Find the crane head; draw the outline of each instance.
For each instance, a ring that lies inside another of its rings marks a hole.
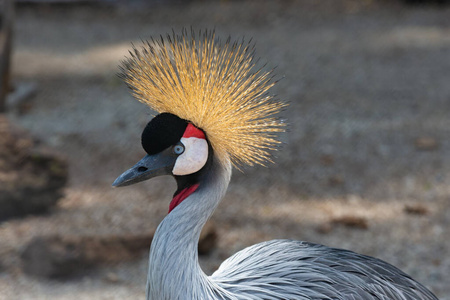
[[[216,37],[212,30],[198,33],[184,31],[179,35],[175,34],[148,41],[130,51],[130,56],[122,63],[120,75],[132,91],[135,98],[149,106],[158,113],[170,113],[201,129],[207,136],[209,144],[214,151],[214,156],[223,164],[230,162],[238,168],[257,164],[262,165],[272,161],[272,152],[276,150],[281,143],[278,138],[279,133],[284,132],[285,123],[276,116],[287,105],[270,93],[271,88],[275,85],[274,76],[271,70],[267,71],[257,64],[258,59],[254,58],[254,46],[251,42],[226,40],[224,43]]]
[[[169,113],[161,113],[155,117],[148,123],[143,132],[141,139],[142,145],[147,155],[143,158],[131,168],[123,173],[114,181],[113,186],[118,187],[125,186],[140,182],[157,176],[166,175],[184,176],[197,172],[206,164],[208,157],[208,143],[205,135],[203,131],[187,121]]]
[[[159,175],[172,175],[176,178],[178,188],[171,202],[169,212],[173,209],[198,188],[202,179],[207,177],[209,163],[214,161],[224,166],[234,165],[238,168],[257,164],[264,165],[268,162],[272,162],[271,156],[281,143],[278,138],[278,134],[284,131],[285,123],[276,116],[286,105],[268,92],[275,85],[272,72],[257,66],[257,60],[254,56],[254,44],[242,40],[233,42],[229,39],[224,43],[217,39],[213,31],[206,31],[198,35],[192,30],[190,34],[184,30],[180,35],[174,34],[144,42],[142,46],[132,50],[129,57],[122,63],[120,75],[132,91],[135,98],[144,103],[160,114],[148,123],[142,135],[142,145],[147,155],[134,166],[116,179],[112,186],[116,187],[130,185]]]

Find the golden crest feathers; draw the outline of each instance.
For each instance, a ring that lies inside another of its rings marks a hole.
[[[284,131],[285,124],[274,116],[287,105],[275,99],[268,91],[274,84],[271,71],[255,70],[254,50],[252,45],[243,41],[231,43],[230,38],[223,44],[215,39],[214,31],[201,33],[196,37],[194,33],[183,32],[180,36],[175,34],[156,40],[152,39],[144,44],[141,49],[135,49],[122,64],[122,76],[127,84],[133,91],[135,98],[146,104],[159,113],[168,112],[188,121],[204,131],[214,150],[220,159],[230,159],[235,166],[261,164],[271,160],[270,152],[276,149],[280,142],[277,138],[277,133]]]

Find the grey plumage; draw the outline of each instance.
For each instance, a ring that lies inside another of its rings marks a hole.
[[[239,295],[251,292],[251,299],[436,299],[431,293],[400,270],[380,260],[345,250],[330,248],[320,245],[300,241],[284,240],[273,240],[244,249],[225,261],[221,266],[211,277],[218,282],[224,282],[229,289],[234,291]]]
[[[231,176],[231,165],[223,165],[213,157],[200,179],[201,184],[198,190],[186,199],[165,218],[158,228],[151,246],[147,287],[147,299],[159,300],[192,299],[321,299],[358,299],[367,300],[376,299],[405,300],[420,299],[429,300],[437,298],[423,286],[398,269],[383,261],[349,251],[330,248],[324,246],[300,241],[278,240],[261,243],[242,250],[223,262],[219,269],[209,277],[204,274],[198,263],[197,244],[202,227],[213,212],[224,195]]]

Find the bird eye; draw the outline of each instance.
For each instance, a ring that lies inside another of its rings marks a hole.
[[[175,145],[173,149],[174,154],[179,155],[180,155],[184,152],[185,148],[183,144],[179,143],[180,144]]]

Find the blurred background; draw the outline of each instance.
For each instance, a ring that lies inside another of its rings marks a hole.
[[[291,106],[283,114],[289,124],[289,132],[283,135],[284,146],[276,155],[276,164],[235,171],[227,195],[205,230],[200,242],[201,264],[209,275],[225,258],[249,245],[274,238],[299,239],[352,250],[380,258],[398,267],[428,287],[441,299],[450,299],[450,128],[450,1],[338,0],[265,1],[23,0],[1,0],[0,5],[0,228],[0,299],[144,299],[148,249],[155,228],[166,214],[176,184],[172,178],[157,178],[131,187],[111,189],[114,179],[144,155],[140,145],[140,133],[153,114],[146,106],[135,101],[116,74],[132,43],[139,45],[142,40],[192,27],[196,30],[214,28],[221,39],[254,38],[257,56],[282,79],[273,91]]]

